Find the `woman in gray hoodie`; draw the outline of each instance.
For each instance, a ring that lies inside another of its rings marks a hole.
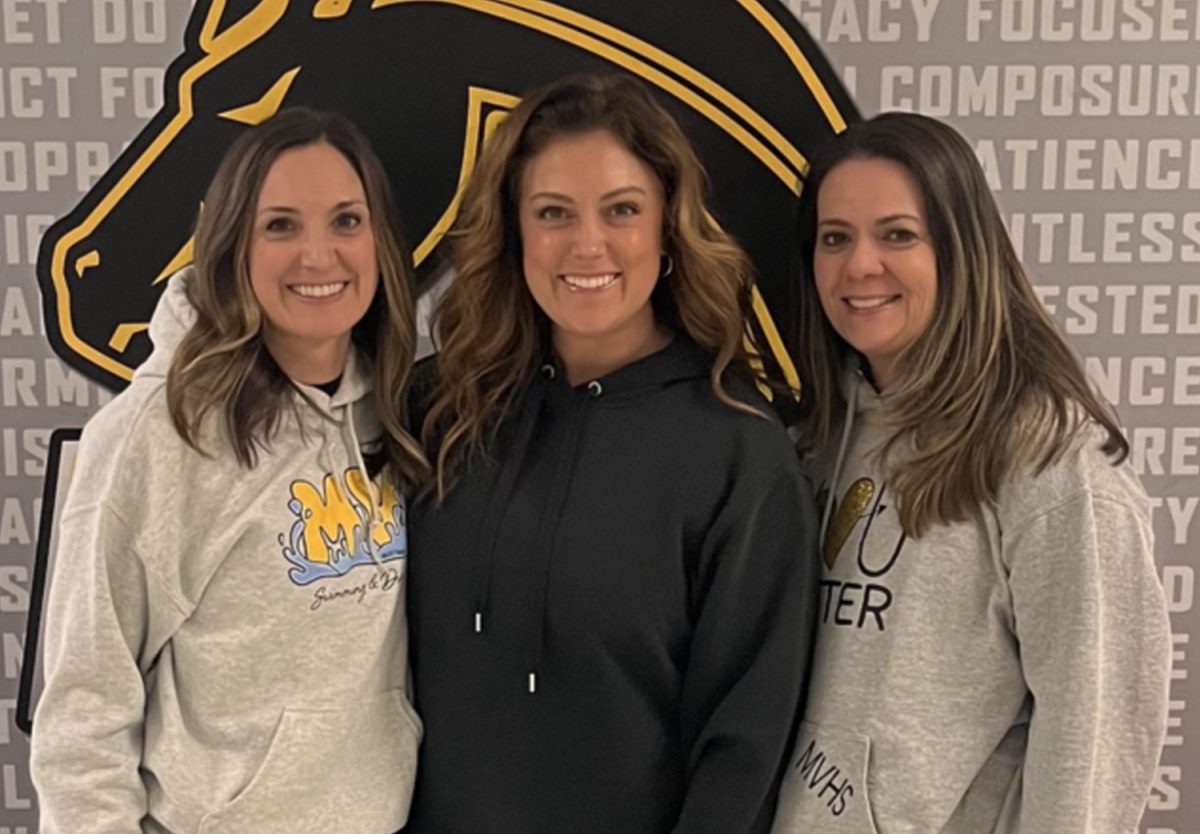
[[[938,121],[912,114],[887,114],[851,127],[813,162],[802,200],[802,335],[796,349],[808,407],[797,433],[825,495],[822,528],[824,565],[816,655],[807,707],[773,829],[780,834],[1126,834],[1136,829],[1154,774],[1165,730],[1170,640],[1164,598],[1153,560],[1149,503],[1127,459],[1128,446],[1109,408],[1094,395],[1079,363],[1042,309],[1016,257],[981,169],[965,139]]]
[[[342,117],[292,109],[245,133],[230,147],[207,193],[196,231],[194,266],[172,280],[150,326],[156,350],[127,388],[87,424],[61,526],[45,636],[46,686],[34,721],[32,763],[44,834],[293,834],[299,830],[387,834],[405,823],[421,730],[405,694],[406,648],[403,585],[406,545],[401,489],[421,476],[425,459],[401,422],[404,389],[415,345],[408,254],[398,241],[396,216],[382,168],[362,135]]]

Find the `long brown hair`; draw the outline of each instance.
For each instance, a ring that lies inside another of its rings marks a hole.
[[[839,380],[855,352],[834,330],[823,313],[811,270],[818,226],[817,198],[824,178],[837,166],[850,159],[887,159],[904,167],[918,185],[938,270],[934,317],[925,331],[898,359],[897,381],[882,395],[891,435],[881,451],[883,458],[903,447],[889,473],[890,484],[900,497],[899,512],[904,530],[915,537],[935,524],[966,520],[996,501],[1004,478],[1025,465],[1040,471],[1063,454],[1088,418],[1106,430],[1103,451],[1120,463],[1129,452],[1111,407],[1095,394],[1080,363],[1040,303],[1016,255],[983,172],[968,143],[951,126],[917,114],[887,113],[849,127],[813,160],[800,202],[800,304],[795,354],[803,388],[801,450],[829,449],[846,404]]]
[[[753,412],[752,408],[730,397],[724,385],[729,370],[752,375],[743,342],[751,301],[752,271],[747,257],[706,209],[707,180],[700,161],[677,123],[654,99],[642,82],[623,74],[570,76],[528,94],[498,128],[486,147],[466,189],[455,229],[457,277],[440,304],[435,320],[440,381],[424,424],[424,440],[437,448],[435,462],[437,494],[441,497],[472,455],[483,450],[550,343],[548,319],[534,301],[524,281],[517,208],[521,173],[528,161],[561,136],[607,130],[658,176],[665,194],[663,245],[675,268],[658,281],[652,299],[657,320],[685,333],[715,357],[710,379],[716,396],[732,407]]]
[[[411,256],[403,239],[388,180],[367,139],[351,122],[337,114],[292,107],[242,134],[229,148],[208,188],[196,228],[194,271],[187,285],[187,297],[197,316],[175,351],[167,378],[168,408],[177,431],[188,444],[198,449],[202,425],[209,414],[216,412],[241,466],[254,467],[259,449],[267,447],[284,409],[294,402],[294,386],[263,345],[264,317],[251,289],[248,260],[253,219],[260,190],[270,167],[283,151],[325,142],[347,158],[364,186],[381,279],[364,317],[352,328],[351,341],[370,364],[377,411],[384,429],[379,457],[402,489],[425,479],[428,467],[420,447],[404,426],[406,387],[416,345]]]

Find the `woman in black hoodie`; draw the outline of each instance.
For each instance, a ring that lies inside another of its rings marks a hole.
[[[747,258],[705,209],[703,169],[679,127],[636,79],[610,75],[570,78],[528,95],[490,139],[463,199],[457,227],[456,279],[438,310],[436,371],[419,408],[436,481],[411,510],[410,616],[417,705],[427,725],[410,832],[457,834],[638,834],[767,832],[798,704],[804,692],[817,582],[813,502],[784,432],[757,391],[744,343],[753,280]]]

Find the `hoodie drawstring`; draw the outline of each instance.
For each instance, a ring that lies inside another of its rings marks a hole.
[[[553,560],[554,545],[570,485],[573,478],[578,444],[589,403],[603,394],[603,388],[597,380],[588,383],[584,396],[576,395],[572,402],[568,427],[559,452],[556,457],[551,491],[541,516],[535,541],[534,570],[530,592],[529,619],[529,632],[526,639],[528,690],[533,695],[537,688],[537,675],[540,669],[544,649],[550,572]]]
[[[548,380],[554,376],[553,365],[545,365],[531,381],[518,407],[519,420],[516,426],[512,447],[505,456],[504,465],[482,521],[475,552],[481,556],[477,564],[474,586],[473,631],[477,634],[483,632],[488,611],[499,528],[510,499],[542,409]]]
[[[842,433],[831,480],[828,486],[828,491],[822,515],[818,540],[822,549],[825,547],[826,534],[828,526],[837,497],[837,489],[849,444],[849,440],[856,412],[859,382],[857,380],[850,387]]]
[[[550,574],[555,540],[574,471],[579,438],[589,402],[604,393],[599,381],[591,381],[582,394],[573,391],[565,434],[556,450],[550,492],[540,515],[533,546],[528,604],[528,620],[524,648],[528,693],[535,694],[544,646]],[[556,375],[553,365],[545,365],[530,384],[520,403],[512,446],[505,453],[503,467],[482,521],[476,552],[480,557],[476,567],[473,628],[476,633],[483,633],[489,606],[491,587],[497,556],[499,529],[521,471],[546,400],[550,382]]]
[[[710,376],[712,356],[683,336],[675,336],[665,349],[604,377],[573,387],[555,377],[554,365],[546,365],[534,375],[502,434],[507,442],[500,455],[501,471],[487,500],[474,552],[473,632],[482,633],[487,623],[492,584],[499,567],[500,529],[523,469],[527,466],[541,416],[550,413],[550,424],[542,420],[543,433],[537,436],[537,460],[538,494],[548,487],[525,558],[521,559],[524,612],[516,614],[526,620],[516,633],[527,693],[537,693],[549,628],[551,575],[555,556],[555,544],[584,441],[582,435],[589,414],[599,398],[645,391],[659,391],[671,385],[705,379]],[[530,531],[520,530],[520,538],[525,541]]]
[[[385,570],[373,537],[374,526],[377,520],[382,526],[384,522],[380,505],[375,501],[370,476],[365,463],[355,425],[352,402],[346,402],[346,423],[349,429],[353,459],[362,477],[365,491],[368,502],[369,515],[364,532],[366,541],[367,549],[372,560],[380,571]]]

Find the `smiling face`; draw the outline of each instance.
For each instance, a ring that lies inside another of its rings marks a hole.
[[[350,341],[350,331],[367,311],[379,282],[376,250],[363,184],[349,161],[328,143],[321,142],[283,151],[267,171],[258,199],[252,227],[248,263],[251,287],[265,317],[264,342],[286,375],[299,382],[326,383],[341,373]]]
[[[937,265],[918,186],[907,170],[896,162],[878,158],[851,158],[832,169],[823,180],[817,198],[817,238],[812,262],[817,291],[826,316],[839,335],[866,358],[877,386],[882,390],[894,382],[896,359],[925,332],[933,318],[937,293]]]
[[[536,303],[551,320],[554,345],[564,359],[588,354],[591,363],[604,366],[606,357],[630,359],[656,340],[655,321],[650,297],[659,277],[664,210],[664,190],[656,174],[608,131],[596,131],[559,137],[530,159],[521,173],[518,206],[525,281]]]

